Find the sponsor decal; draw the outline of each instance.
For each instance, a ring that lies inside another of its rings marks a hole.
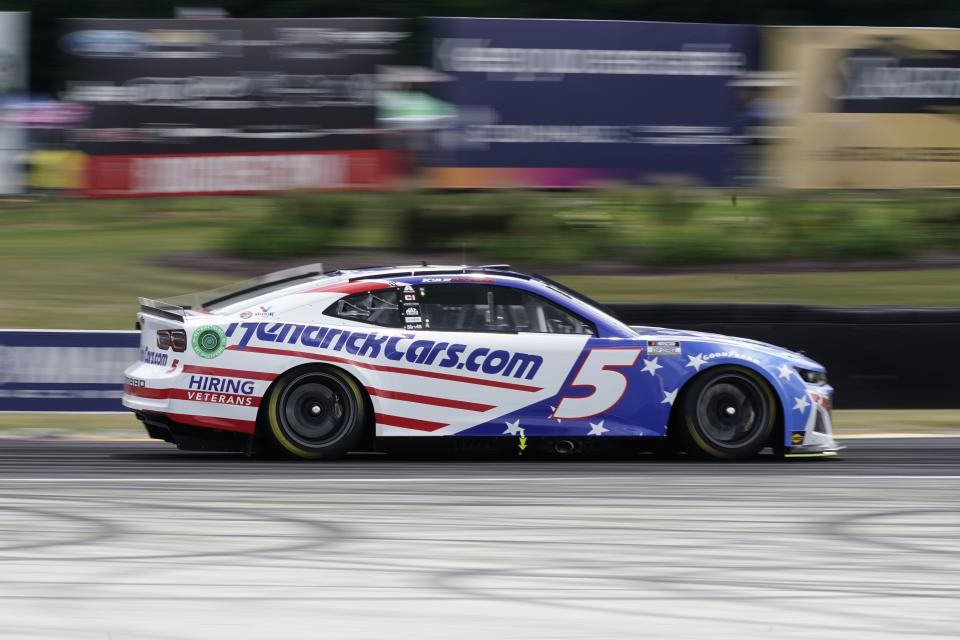
[[[259,305],[256,311],[245,311],[239,314],[240,319],[249,319],[253,317],[262,318],[271,318],[275,315],[271,310],[273,305]]]
[[[146,384],[145,380],[133,377],[125,376],[124,382],[125,386],[136,388],[145,388]]]
[[[735,351],[726,351],[703,354],[695,358],[701,360],[701,364],[718,358],[727,358],[742,359],[758,365],[762,364],[757,358],[749,354],[733,350]],[[687,366],[691,366],[689,363]]]
[[[681,344],[677,341],[672,341],[656,340],[654,341],[648,341],[648,354],[652,356],[677,356],[681,355]]]
[[[413,305],[415,306],[410,306],[405,309],[404,314],[407,316],[419,316],[420,312],[419,305]]]
[[[188,382],[188,388],[203,391],[210,391],[236,394],[251,395],[254,393],[255,383],[253,380],[212,376],[196,375],[190,375]]]
[[[478,373],[533,380],[543,364],[543,357],[539,355],[484,347],[473,347],[463,344],[416,338],[416,334],[382,335],[377,332],[359,331],[344,328],[282,323],[244,323],[231,323],[224,334],[230,339],[231,347],[243,351],[251,342],[298,345],[319,351],[342,352],[361,358],[418,364]]]
[[[204,358],[214,358],[220,355],[226,347],[227,343],[227,338],[224,332],[220,327],[213,325],[207,325],[197,329],[193,334],[192,343],[194,351],[200,356]]]
[[[791,443],[794,445],[798,445],[802,444],[805,436],[804,432],[793,432],[791,436]]]
[[[244,396],[228,394],[221,394],[209,392],[192,391],[188,391],[186,395],[186,399],[192,401],[213,403],[247,407],[254,406],[254,398],[250,396]]]
[[[168,355],[164,353],[152,350],[148,347],[143,347],[141,350],[141,359],[144,363],[153,365],[166,366],[168,361]]]
[[[415,302],[416,300],[416,295],[412,293],[408,293],[404,294],[403,299],[406,302]]]
[[[254,398],[255,382],[251,380],[211,376],[191,375],[188,381],[187,400],[241,406],[254,406]]]

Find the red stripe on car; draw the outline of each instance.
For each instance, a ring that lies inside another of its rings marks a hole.
[[[191,373],[227,377],[231,377],[271,381],[275,379],[279,374],[267,372],[263,372],[229,369],[193,365],[185,364],[183,370],[184,373]]]
[[[471,411],[484,412],[495,408],[495,405],[489,405],[480,403],[409,393],[384,390],[371,387],[366,387],[367,392],[371,395],[391,399],[423,404],[461,409]]]
[[[125,385],[124,392],[129,395],[154,399],[171,399],[210,403],[244,407],[259,407],[261,400],[260,396],[216,392],[174,388],[156,389],[137,387]]]
[[[415,430],[431,432],[447,426],[446,424],[437,422],[416,419],[379,413],[375,413],[375,417],[378,424],[393,426]]]
[[[260,347],[246,346],[242,351],[248,352],[296,357],[348,365],[380,371],[433,378],[486,386],[529,392],[537,392],[543,389],[539,387],[503,381],[479,379],[460,375],[368,363],[338,357],[306,352]],[[229,350],[239,350],[236,345],[230,345]]]
[[[362,281],[346,282],[318,287],[307,291],[310,293],[328,293],[332,292],[350,294],[384,289],[391,287],[387,282],[375,281]]]
[[[124,384],[124,393],[128,395],[154,399],[168,399],[171,390],[166,388],[162,389],[155,388],[137,387]]]
[[[257,396],[239,394],[223,393],[212,391],[204,391],[181,389],[171,389],[169,398],[174,399],[219,404],[230,406],[249,407],[259,407],[261,398]]]
[[[255,420],[244,420],[195,415],[167,413],[166,416],[171,420],[177,423],[192,426],[197,426],[227,430],[251,434],[255,431]]]

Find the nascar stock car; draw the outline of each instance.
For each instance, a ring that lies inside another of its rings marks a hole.
[[[468,450],[510,447],[517,452],[559,454],[666,447],[713,459],[747,459],[768,446],[779,455],[818,456],[837,454],[830,418],[831,392],[823,367],[804,355],[756,341],[712,334],[624,324],[592,301],[545,277],[520,274],[503,265],[480,267],[422,265],[322,272],[317,266],[282,272],[228,290],[165,302],[141,299],[137,325],[141,332],[140,359],[126,370],[123,403],[137,414],[151,437],[173,442],[183,449],[229,450],[331,460],[352,450],[384,449],[400,443],[421,448],[440,443]]]

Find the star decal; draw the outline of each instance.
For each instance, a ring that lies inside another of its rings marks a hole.
[[[655,376],[656,371],[660,368],[663,368],[663,365],[658,365],[658,357],[655,357],[651,359],[644,359],[644,366],[641,371],[650,373],[651,376]]]
[[[664,391],[664,397],[660,404],[668,404],[672,406],[676,398],[679,389],[676,389],[672,391]]]
[[[703,359],[703,355],[702,353],[695,356],[688,356],[688,363],[684,366],[689,367],[693,367],[697,371],[705,364],[705,360]]]
[[[799,376],[793,367],[786,364],[783,364],[778,367],[778,379],[790,379],[794,375]]]
[[[801,413],[805,412],[806,408],[810,405],[806,395],[795,397],[795,404],[793,409],[801,411]]]
[[[507,428],[503,433],[503,435],[519,435],[520,432],[519,419],[512,422],[504,421]]]
[[[594,435],[599,436],[610,430],[603,427],[604,421],[602,420],[597,423],[590,423],[590,430],[587,436]]]

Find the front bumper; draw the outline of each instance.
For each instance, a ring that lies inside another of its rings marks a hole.
[[[812,409],[802,429],[796,429],[791,432],[789,444],[784,457],[791,458],[824,457],[836,456],[843,448],[833,437],[831,408],[832,400],[832,389],[825,387],[808,386],[807,391],[808,398],[812,405]]]

